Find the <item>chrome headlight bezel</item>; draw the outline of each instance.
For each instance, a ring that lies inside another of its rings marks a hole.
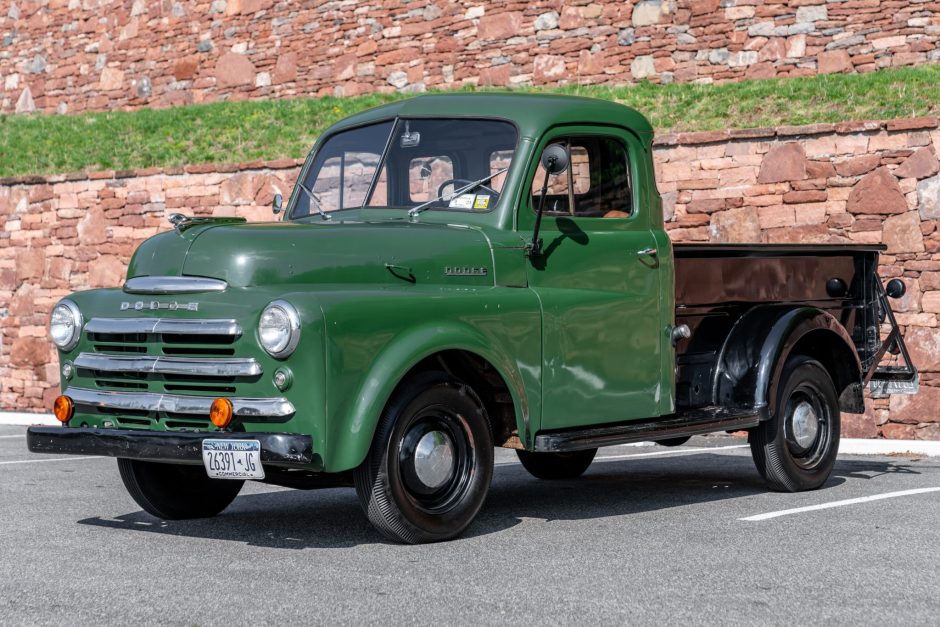
[[[284,359],[293,353],[299,343],[301,331],[300,326],[300,317],[295,307],[285,300],[276,300],[269,303],[262,311],[259,321],[257,331],[259,345],[271,356],[278,359]],[[287,334],[284,339],[275,343],[265,343],[262,325],[268,312],[283,316],[282,320],[287,323]]]
[[[70,351],[78,344],[83,326],[83,318],[80,310],[74,302],[68,299],[64,299],[55,305],[50,316],[49,329],[51,339],[58,349],[64,351]],[[53,328],[56,323],[56,318],[59,313],[67,317],[68,322],[71,327],[71,332],[69,336],[63,340],[57,340]]]

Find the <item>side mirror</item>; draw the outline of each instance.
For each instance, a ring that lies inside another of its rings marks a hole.
[[[567,169],[569,162],[568,152],[563,145],[556,143],[546,147],[541,155],[540,162],[545,171],[545,175],[540,193],[532,241],[529,247],[531,256],[538,256],[541,252],[541,242],[539,238],[540,225],[542,220],[545,198],[547,193],[549,176],[561,174]]]
[[[903,297],[906,292],[906,286],[904,282],[899,279],[892,279],[887,284],[885,289],[886,293],[890,298],[897,299]]]
[[[569,162],[568,152],[563,145],[555,143],[546,147],[542,154],[540,161],[547,174],[556,175],[563,173],[567,169]]]
[[[272,205],[272,210],[275,215],[279,214],[282,210],[282,206],[283,198],[280,193],[276,193],[273,198]]]

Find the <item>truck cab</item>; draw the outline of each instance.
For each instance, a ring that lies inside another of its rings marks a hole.
[[[513,94],[461,94],[418,97],[362,112],[329,128],[312,148],[289,199],[275,198],[272,222],[173,215],[171,229],[142,243],[131,261],[124,286],[72,294],[53,310],[50,333],[59,350],[62,392],[54,409],[63,427],[30,429],[28,443],[33,452],[113,455],[130,494],[148,512],[165,519],[211,516],[228,506],[247,479],[294,487],[354,486],[367,516],[380,532],[396,541],[423,542],[452,538],[467,528],[482,505],[493,473],[493,447],[513,448],[534,477],[571,480],[587,470],[598,447],[645,439],[678,445],[693,434],[747,429],[757,467],[772,489],[801,490],[823,486],[837,455],[840,411],[864,411],[862,388],[871,384],[916,391],[916,374],[895,324],[884,339],[879,325],[894,323],[886,295],[903,295],[903,283],[882,287],[876,275],[879,246],[672,246],[665,230],[652,159],[653,129],[640,113],[615,103],[575,97]],[[903,352],[906,367],[888,372],[877,365],[886,351]]]

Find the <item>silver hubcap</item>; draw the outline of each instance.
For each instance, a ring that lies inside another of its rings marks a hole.
[[[794,410],[792,418],[792,433],[795,441],[801,448],[809,448],[815,441],[819,428],[819,419],[812,405],[806,402],[800,402]]]
[[[415,473],[420,481],[429,488],[434,489],[441,487],[451,479],[454,473],[455,465],[455,456],[454,445],[446,434],[440,431],[431,431],[423,436],[416,447],[414,457]]]

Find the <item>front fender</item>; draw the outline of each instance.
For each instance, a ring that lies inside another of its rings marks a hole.
[[[851,337],[841,323],[830,314],[816,307],[758,306],[749,311],[736,323],[721,349],[713,387],[713,404],[739,409],[752,409],[761,413],[763,418],[770,418],[774,413],[779,381],[785,362],[798,346],[812,353],[835,354],[829,370],[841,392],[842,381],[851,382],[860,376],[861,366]],[[800,345],[809,339],[813,340],[811,345]],[[831,372],[836,367],[841,373]]]
[[[358,298],[326,305],[324,313],[327,320],[328,423],[327,446],[324,451],[326,471],[339,472],[356,467],[365,459],[383,409],[399,384],[417,364],[428,357],[445,350],[465,350],[489,362],[506,384],[513,403],[516,427],[523,440],[538,427],[531,422],[540,416],[540,329],[538,308],[533,305],[534,297],[527,289],[496,289],[483,294],[466,291],[441,299],[385,298],[382,311],[366,319]]]

